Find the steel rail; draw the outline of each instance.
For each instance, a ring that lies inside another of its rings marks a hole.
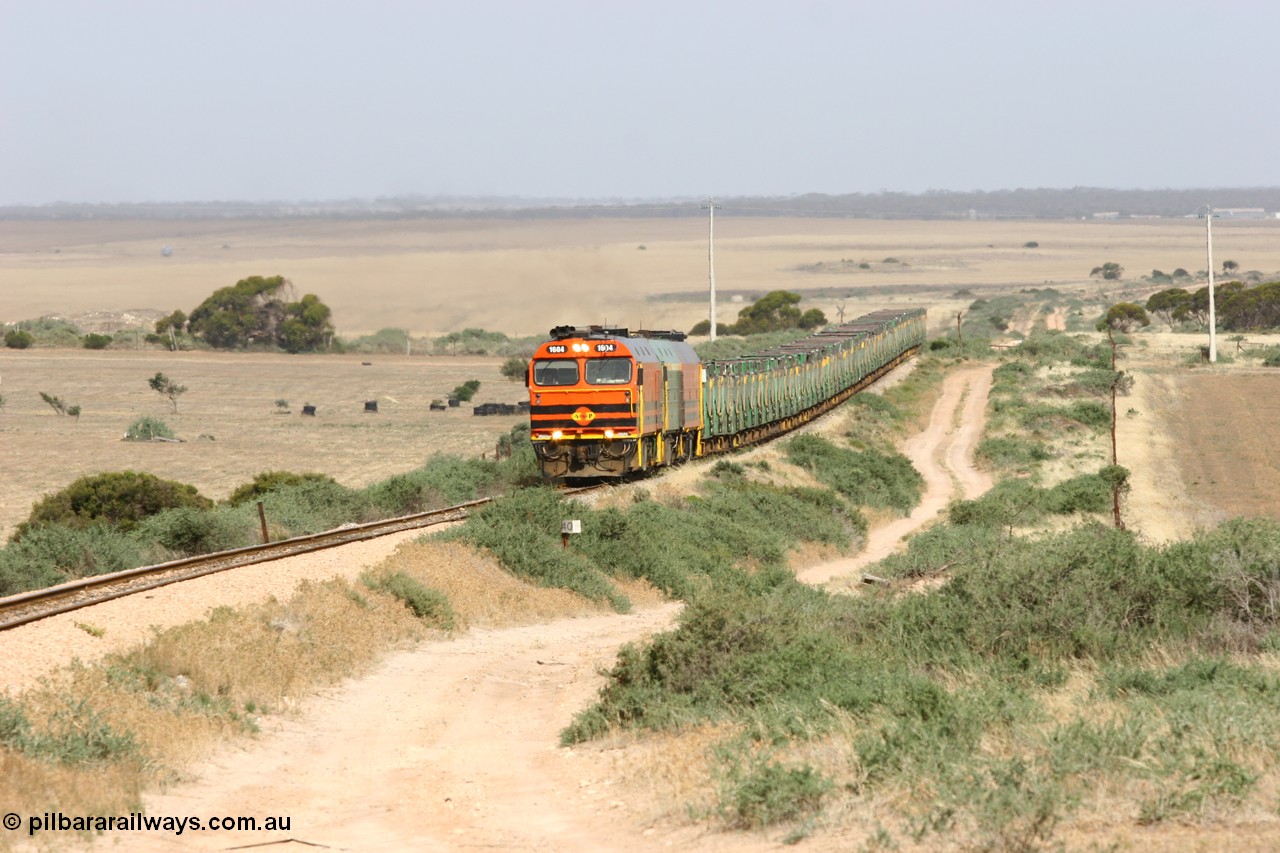
[[[471,509],[493,502],[494,498],[483,498],[454,506],[378,521],[345,526],[331,530],[253,546],[170,561],[164,563],[83,578],[46,588],[21,593],[0,599],[0,631],[117,598],[231,569],[320,550],[409,530],[423,528],[467,517]]]

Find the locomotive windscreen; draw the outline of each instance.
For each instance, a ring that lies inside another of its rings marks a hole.
[[[598,385],[625,384],[631,380],[631,358],[600,358],[586,360],[586,380],[588,384]]]
[[[540,359],[535,361],[533,373],[534,383],[539,386],[571,386],[577,384],[579,375],[577,359],[565,359]]]

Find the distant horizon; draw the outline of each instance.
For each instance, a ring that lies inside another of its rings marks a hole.
[[[931,189],[920,191],[885,189],[870,191],[833,192],[816,190],[783,194],[740,193],[626,197],[557,195],[420,193],[283,198],[206,198],[125,200],[83,200],[61,199],[39,202],[17,203],[0,203],[0,209],[44,208],[62,206],[137,207],[143,206],[218,205],[275,206],[398,203],[486,203],[531,206],[555,204],[641,206],[648,204],[700,203],[708,199],[793,200],[811,198],[867,198],[890,197],[925,198],[941,196],[988,195],[1019,193],[1062,193],[1085,192],[1147,194],[1193,193],[1280,192],[1280,184],[1165,187],[1128,187],[1093,185],[1080,185],[1068,187],[1040,186],[1003,187],[992,189]]]

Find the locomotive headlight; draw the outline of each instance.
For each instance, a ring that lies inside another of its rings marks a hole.
[[[557,441],[561,439],[563,435],[562,430],[554,430],[551,434],[551,438],[553,441]]]
[[[614,437],[614,433],[612,429],[604,429],[604,437],[607,439],[611,439]]]

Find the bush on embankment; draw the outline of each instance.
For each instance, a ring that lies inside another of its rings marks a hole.
[[[624,511],[613,508],[595,510],[578,501],[565,501],[552,489],[523,489],[472,515],[463,526],[441,535],[491,551],[509,570],[542,585],[565,587],[596,601],[607,601],[618,610],[626,610],[630,603],[610,584],[609,577],[643,578],[670,595],[688,599],[717,582],[749,583],[752,572],[764,576],[784,570],[788,552],[804,540],[843,548],[866,531],[865,521],[857,510],[830,493],[811,489],[783,489],[731,477],[728,481],[706,483],[700,494],[690,496],[671,506],[642,498]],[[562,520],[581,520],[583,533],[573,537],[568,549],[563,547],[560,534]]]
[[[1117,809],[1143,823],[1265,810],[1268,793],[1280,779],[1280,677],[1255,654],[1280,650],[1280,523],[1237,521],[1183,543],[1155,549],[1122,532],[1094,524],[1031,541],[978,525],[940,526],[913,540],[906,554],[879,563],[877,574],[915,578],[945,568],[951,580],[930,594],[834,596],[783,579],[754,589],[718,587],[691,602],[675,630],[622,650],[597,703],[580,714],[561,736],[569,744],[619,728],[684,730],[702,723],[733,723],[743,742],[724,745],[726,779],[741,755],[775,768],[770,778],[781,787],[807,773],[810,811],[829,795],[879,803],[880,824],[920,840],[932,832],[967,838],[977,846],[1029,849],[1048,841],[1059,822],[1076,813],[1104,809],[1112,821]],[[721,790],[720,811],[732,823],[745,778]],[[926,799],[905,796],[920,789],[932,792]],[[813,755],[836,756],[817,767]]]

